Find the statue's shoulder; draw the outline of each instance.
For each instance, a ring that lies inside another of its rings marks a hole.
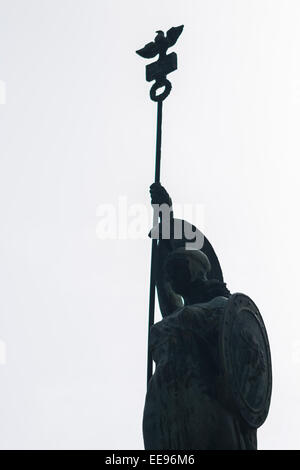
[[[197,315],[202,315],[211,316],[214,312],[218,315],[222,314],[225,310],[228,303],[228,298],[224,296],[218,296],[206,302],[197,303],[192,305],[183,306],[180,310],[182,315],[186,314],[193,313]],[[179,308],[177,311],[179,315]]]
[[[219,296],[207,302],[193,304],[180,307],[171,314],[162,319],[161,321],[152,326],[152,331],[156,334],[164,331],[169,332],[174,329],[185,329],[201,327],[202,332],[204,332],[205,327],[219,321],[226,309],[226,306],[228,302],[228,298],[221,296]]]
[[[221,309],[226,307],[228,302],[229,298],[224,296],[218,296],[216,297],[215,297],[211,300],[207,302],[199,304],[195,304],[201,306],[203,307],[201,308],[210,309]]]

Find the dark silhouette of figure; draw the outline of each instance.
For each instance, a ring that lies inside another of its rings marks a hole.
[[[224,316],[232,296],[223,281],[222,273],[215,254],[207,239],[202,250],[187,250],[183,244],[172,240],[159,240],[159,260],[157,270],[156,283],[160,307],[163,319],[152,326],[150,338],[150,348],[156,369],[148,385],[143,421],[143,432],[145,448],[153,450],[159,449],[178,450],[257,449],[256,425],[249,425],[251,421],[246,412],[240,413],[238,400],[232,398],[232,387],[224,371],[222,354],[228,350],[223,348],[221,339],[224,335]],[[244,386],[251,381],[252,368],[248,379],[247,373],[243,375],[243,386],[249,395],[249,407],[254,396],[257,404],[265,401],[262,372],[264,368],[259,369],[255,364],[255,370],[258,370],[258,385]],[[246,339],[255,333],[245,332],[242,344],[236,339],[236,348],[241,344],[241,357],[253,358],[257,362],[259,343]],[[167,192],[158,182],[150,187],[152,204],[166,204],[172,209],[172,202]],[[230,330],[239,332],[236,321]],[[260,354],[266,356],[264,349]],[[251,348],[254,343],[256,350]],[[268,363],[267,356],[264,364]],[[250,330],[252,324],[249,319]]]

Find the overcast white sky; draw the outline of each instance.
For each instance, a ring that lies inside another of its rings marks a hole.
[[[232,292],[243,292],[251,296],[261,310],[269,335],[273,360],[274,388],[269,417],[258,433],[259,449],[300,449],[299,423],[300,417],[299,387],[300,381],[299,243],[300,67],[300,3],[296,0],[151,0],[0,0],[0,78],[6,85],[6,104],[0,105],[0,206],[1,220],[0,243],[0,340],[6,344],[6,364],[0,365],[0,449],[59,449],[64,448],[143,449],[141,425],[145,393],[150,239],[103,240],[99,238],[99,208],[103,203],[117,206],[122,196],[128,203],[149,205],[148,188],[154,178],[155,127],[156,109],[148,96],[150,85],[145,80],[145,61],[134,52],[153,39],[156,30],[184,24],[185,29],[175,48],[178,55],[178,70],[170,77],[174,88],[164,107],[162,163],[162,181],[176,203],[202,205],[204,213],[203,229],[218,253],[226,282]]]

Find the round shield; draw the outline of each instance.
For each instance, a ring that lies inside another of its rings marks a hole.
[[[230,297],[225,310],[220,337],[220,348],[226,391],[229,401],[234,408],[251,427],[256,428],[262,425],[267,416],[270,403],[272,387],[272,373],[270,349],[267,334],[262,317],[257,307],[247,295],[237,293]]]

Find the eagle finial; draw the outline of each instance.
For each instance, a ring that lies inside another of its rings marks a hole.
[[[157,35],[154,40],[154,41],[147,44],[141,49],[136,51],[137,54],[144,58],[154,58],[157,54],[161,55],[165,55],[168,48],[174,45],[182,32],[184,27],[183,25],[177,27],[173,27],[167,31],[166,36],[165,36],[164,32],[160,30],[156,31]]]

